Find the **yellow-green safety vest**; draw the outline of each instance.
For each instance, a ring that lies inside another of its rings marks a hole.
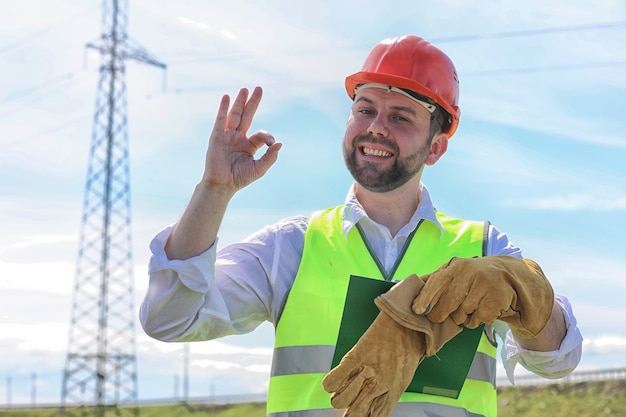
[[[307,228],[301,264],[277,326],[267,402],[267,415],[273,417],[318,417],[341,416],[343,411],[334,409],[330,402],[330,395],[322,388],[322,379],[330,370],[341,321],[350,275],[389,280],[400,280],[414,273],[420,275],[432,272],[454,257],[485,256],[488,223],[455,219],[436,211],[436,215],[444,230],[443,234],[433,222],[422,220],[408,240],[392,271],[386,273],[362,236],[359,226],[352,228],[346,239],[342,226],[342,214],[345,206],[338,206],[313,214]],[[497,413],[495,380],[496,358],[496,346],[494,337],[483,332],[467,378],[457,399],[420,393],[405,392],[391,416],[446,416],[495,417]]]

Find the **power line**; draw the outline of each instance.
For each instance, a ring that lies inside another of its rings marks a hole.
[[[579,25],[556,27],[509,31],[486,34],[463,35],[450,37],[436,38],[431,39],[433,43],[448,43],[472,41],[499,38],[525,37],[556,33],[573,32],[579,32],[593,30],[602,30],[626,27],[626,21],[617,21],[615,22],[608,22]]]
[[[27,142],[38,138],[45,135],[47,136],[53,133],[55,133],[80,125],[90,113],[81,109],[80,114],[68,120],[66,120],[49,128],[27,134],[21,137],[13,138],[9,141],[3,141],[0,145],[0,150],[6,151],[18,144]],[[128,104],[132,104],[144,100],[148,100],[152,98],[152,95],[147,95],[143,94],[128,98]],[[0,120],[9,114],[10,113],[0,114]],[[25,108],[23,107],[17,110],[22,110]]]
[[[77,13],[60,20],[44,28],[40,29],[25,36],[7,45],[0,47],[0,55],[8,52],[18,47],[24,43],[31,40],[38,38],[51,32],[58,28],[62,28],[67,31],[67,23],[72,22],[78,18],[83,16],[92,10],[93,8],[90,6],[82,9]]]
[[[69,88],[78,84],[86,79],[85,75],[70,72],[56,76],[41,84],[11,93],[0,99],[0,104],[8,103],[12,106],[5,111],[0,111],[0,120],[4,119],[15,113],[20,111],[36,103],[50,98],[60,93],[66,92]]]
[[[501,69],[478,71],[467,71],[463,73],[463,77],[472,76],[488,76],[505,75],[542,72],[554,72],[571,71],[591,69],[613,68],[626,66],[626,60],[620,60],[622,61],[603,62],[579,64],[556,65],[550,66],[542,66],[517,68]]]
[[[535,36],[559,33],[617,29],[626,27],[626,21],[616,21],[612,22],[601,22],[589,24],[517,30],[484,34],[474,34],[449,37],[433,38],[431,43],[455,43],[493,39]],[[626,60],[615,60],[617,61],[527,67],[466,71],[461,75],[465,77],[502,76],[509,75],[548,72],[557,72],[615,68],[626,66]],[[75,84],[78,80],[73,73],[66,73],[38,86],[32,87],[12,95],[7,95],[0,99],[0,103],[10,101],[30,98],[26,104],[42,100],[60,92],[60,88],[56,88],[52,93],[46,96],[32,97],[37,93],[54,86],[61,87]],[[253,55],[237,54],[233,54],[226,56],[183,56],[176,58],[169,57],[169,62],[178,60],[178,65],[185,64],[195,65],[199,62],[235,62],[253,58]],[[12,44],[0,49],[0,55],[24,42],[43,35],[60,26],[64,23],[84,14],[84,10],[70,17],[41,30],[31,34]],[[312,48],[295,50],[284,52],[292,56],[318,54],[354,50],[354,46],[335,46],[326,48]],[[170,92],[176,94],[186,93],[209,92],[214,91],[214,87],[201,86],[188,88],[175,88]],[[42,132],[47,133],[63,129],[75,123],[76,119],[67,122]],[[20,109],[13,109],[0,114],[0,119],[4,118]],[[32,134],[23,139],[35,137],[40,134]]]
[[[604,30],[622,28],[626,28],[626,21],[616,21],[614,22],[601,22],[589,24],[566,26],[551,27],[534,29],[525,29],[510,31],[481,34],[473,34],[436,38],[438,37],[429,38],[429,42],[434,44],[447,43],[456,43],[492,39],[537,36],[556,33],[575,32],[580,32],[594,30]],[[193,64],[200,61],[209,62],[241,61],[254,58],[253,55],[238,53],[233,54],[214,56],[205,56],[191,55],[174,57],[174,56],[167,57],[168,61],[189,64]],[[331,52],[352,51],[355,49],[354,45],[345,45],[343,46],[333,45],[328,47],[316,48],[299,49],[279,53],[279,54],[292,56],[313,55],[322,55]],[[372,46],[364,44],[356,47],[366,49]]]

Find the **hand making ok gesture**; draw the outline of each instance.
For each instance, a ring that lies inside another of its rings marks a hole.
[[[220,188],[229,193],[234,193],[263,176],[276,161],[282,144],[276,141],[270,133],[263,131],[258,131],[247,137],[247,133],[262,97],[262,87],[256,87],[250,96],[248,89],[242,88],[239,92],[230,109],[230,98],[227,94],[222,97],[209,143],[205,163],[205,169],[202,179],[204,185],[213,188]],[[255,159],[255,154],[264,144],[268,147],[266,151],[259,159]]]

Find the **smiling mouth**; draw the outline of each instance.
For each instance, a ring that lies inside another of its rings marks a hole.
[[[393,154],[387,151],[379,150],[372,149],[367,147],[362,147],[361,150],[364,155],[382,157],[391,157]]]

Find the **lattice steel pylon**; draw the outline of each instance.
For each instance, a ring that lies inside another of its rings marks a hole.
[[[166,67],[128,37],[128,0],[103,0],[102,35],[97,43],[88,43],[86,47],[99,51],[101,59],[84,199],[69,335],[69,343],[62,383],[62,408],[65,415],[138,415],[138,400],[135,332],[134,287],[132,251],[129,162],[127,122],[126,72],[125,61],[131,59],[165,69]]]

